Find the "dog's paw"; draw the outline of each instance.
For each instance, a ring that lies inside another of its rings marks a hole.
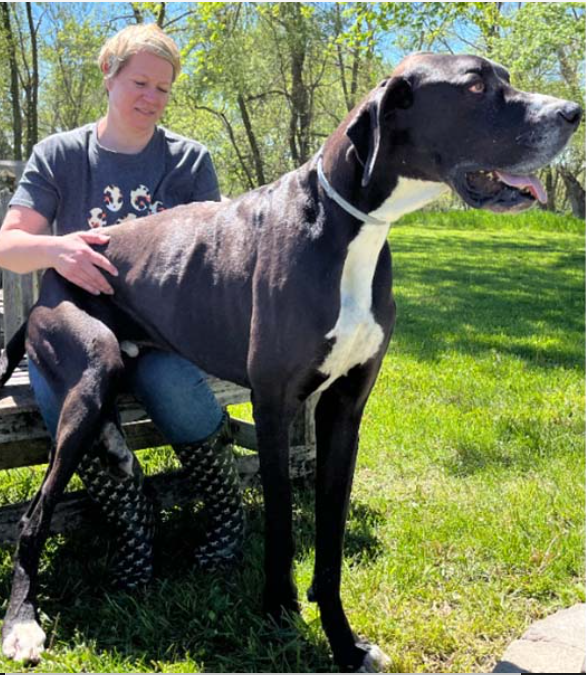
[[[359,673],[386,673],[391,672],[391,661],[387,655],[376,645],[363,644],[359,645],[364,649],[366,653],[361,667],[354,672]]]
[[[5,656],[15,661],[34,665],[40,662],[45,643],[46,635],[39,625],[34,621],[26,621],[14,624],[4,631],[2,650]]]

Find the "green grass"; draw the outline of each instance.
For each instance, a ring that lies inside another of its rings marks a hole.
[[[577,218],[565,216],[546,211],[532,210],[516,215],[507,215],[469,209],[456,211],[446,206],[446,210],[432,210],[424,212],[416,212],[403,217],[400,226],[421,225],[451,229],[471,229],[475,231],[493,229],[499,231],[508,229],[516,232],[529,231],[536,231],[570,233],[582,235],[584,231],[584,222]],[[452,195],[446,198],[446,204],[460,202]]]
[[[584,599],[583,581],[584,463],[584,276],[583,225],[578,221],[537,213],[510,219],[466,212],[455,214],[420,214],[391,230],[398,315],[397,329],[363,421],[359,462],[349,520],[342,596],[355,631],[377,642],[392,657],[394,672],[488,672],[506,647],[532,620]],[[250,524],[244,567],[239,573],[206,575],[191,570],[188,543],[195,524],[178,513],[170,514],[160,545],[159,576],[153,588],[136,596],[104,592],[104,541],[88,533],[51,540],[42,564],[40,598],[52,650],[38,670],[44,672],[220,672],[311,672],[332,670],[316,607],[303,601],[303,621],[282,634],[262,620],[260,606],[262,583],[262,510],[258,493],[248,493]],[[311,579],[313,559],[312,493],[299,490],[295,514],[298,543],[296,572],[302,599]],[[10,549],[5,549],[0,559],[0,594],[4,599],[10,587]],[[0,477],[13,498],[31,489],[22,471],[18,482],[7,473]],[[14,670],[14,664],[1,659],[2,670]],[[149,465],[154,469],[156,453],[149,453]]]

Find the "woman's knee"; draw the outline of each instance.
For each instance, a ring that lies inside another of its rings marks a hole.
[[[222,420],[222,410],[207,382],[205,375],[192,363],[175,354],[152,351],[139,356],[137,362],[133,364],[130,384],[133,392],[143,404],[156,425],[170,443],[193,443],[204,439],[216,431]]]

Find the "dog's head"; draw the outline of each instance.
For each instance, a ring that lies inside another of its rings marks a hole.
[[[392,175],[448,183],[469,206],[497,211],[520,211],[546,199],[545,190],[533,173],[550,162],[563,148],[579,125],[582,111],[577,104],[548,96],[516,90],[511,86],[508,73],[504,68],[484,58],[467,55],[444,55],[422,53],[409,56],[370,94],[353,115],[346,129],[352,148],[363,167],[362,184],[365,188],[373,181]]]

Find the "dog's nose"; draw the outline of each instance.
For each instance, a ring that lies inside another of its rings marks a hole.
[[[558,111],[558,115],[567,123],[573,126],[578,126],[582,116],[582,110],[580,106],[574,103],[569,102],[562,105]]]

